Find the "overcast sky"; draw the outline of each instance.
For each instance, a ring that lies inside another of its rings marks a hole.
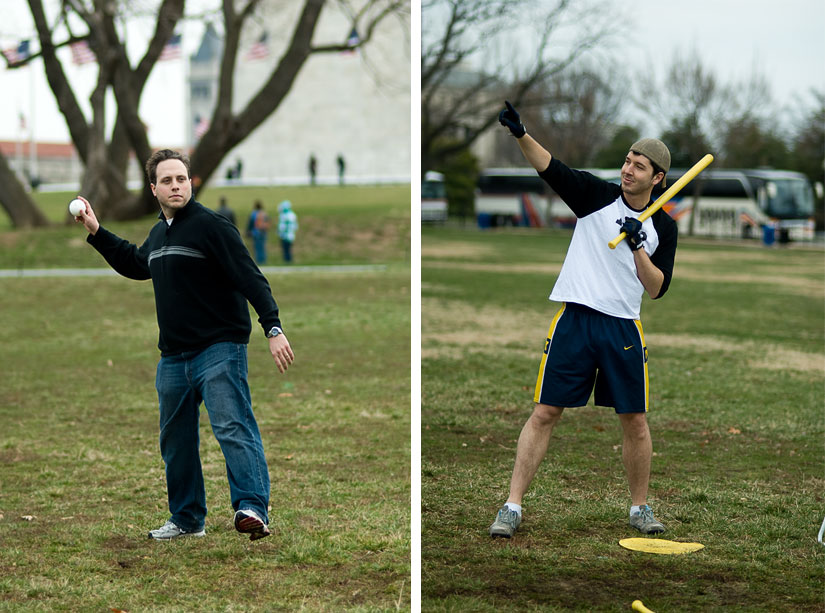
[[[634,70],[649,68],[658,62],[665,66],[677,50],[686,53],[697,50],[706,66],[710,68],[724,81],[739,81],[758,71],[767,79],[777,103],[791,109],[801,100],[811,105],[810,88],[825,89],[825,0],[784,0],[777,2],[762,0],[694,0],[687,2],[653,0],[611,1],[610,7],[625,24],[629,34],[617,43],[616,61],[625,62]],[[30,69],[8,70],[0,67],[0,140],[15,140],[21,137],[19,114],[24,114],[30,126],[33,112],[37,140],[68,143],[68,134],[42,72],[42,62],[34,63],[34,80]],[[158,63],[142,99],[141,113],[148,122],[152,144],[182,145],[185,132],[185,90],[184,65],[182,61]],[[7,48],[34,34],[26,1],[3,2],[5,13],[0,29],[0,46]],[[92,65],[72,66],[66,51],[64,67],[78,87],[78,96],[85,105],[94,82],[96,68]],[[184,53],[192,53],[197,46],[202,29],[189,25],[183,36]],[[140,35],[151,29],[145,26],[130,35],[130,42],[138,46]],[[413,0],[414,11],[420,9],[420,0]],[[413,58],[413,68],[417,70],[421,63]],[[647,58],[650,63],[639,62],[633,58]]]
[[[749,77],[755,69],[767,79],[777,104],[788,107],[797,106],[800,99],[812,105],[810,91],[813,87],[825,93],[825,0],[784,0],[777,2],[762,0],[693,0],[689,2],[664,2],[660,0],[635,0],[631,3],[615,2],[632,35],[627,39],[629,48],[640,44],[653,61],[669,62],[675,51],[686,54],[697,50],[705,66],[714,71],[723,83],[737,82]]]

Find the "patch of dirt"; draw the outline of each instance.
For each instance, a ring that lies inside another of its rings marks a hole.
[[[760,368],[770,370],[793,370],[818,374],[825,376],[825,355],[808,353],[780,348],[769,348],[765,355],[759,359],[751,360],[750,365],[756,368]]]
[[[475,305],[461,301],[446,302],[442,299],[421,298],[422,321],[421,358],[443,358],[458,359],[470,352],[488,353],[496,351],[538,358],[547,329],[555,312],[551,306],[545,311],[503,311],[497,308]],[[751,367],[772,370],[791,370],[825,376],[825,354],[805,352],[786,348],[773,344],[734,341],[709,335],[691,335],[651,333],[646,335],[648,345],[686,349],[698,352],[724,352],[748,356]]]
[[[502,264],[474,262],[438,262],[428,261],[421,265],[426,268],[446,268],[476,272],[511,273],[529,273],[553,275],[557,275],[561,269],[561,263],[510,264],[508,263]],[[548,295],[551,289],[548,286]]]
[[[554,313],[550,307],[546,312],[527,311],[518,313],[485,306],[480,307],[461,301],[453,301],[446,303],[442,300],[422,298],[422,357],[444,357],[457,358],[469,351],[489,352],[493,349],[510,352],[514,351],[528,355],[538,356],[543,344],[547,329]]]
[[[18,245],[22,237],[22,233],[18,232],[2,232],[0,235],[0,247],[7,249],[12,249]]]
[[[680,279],[685,279],[713,283],[733,283],[766,284],[773,285],[785,292],[808,297],[825,297],[825,282],[802,277],[798,277],[781,274],[768,275],[760,273],[740,273],[734,274],[728,273],[716,274],[677,266],[674,272],[674,281],[676,282]]]
[[[714,265],[721,261],[728,262],[732,260],[746,262],[760,262],[770,263],[776,260],[774,254],[768,251],[756,250],[751,251],[743,249],[700,251],[685,249],[677,249],[676,258],[676,264],[703,264]]]
[[[421,257],[439,259],[443,258],[464,259],[481,259],[495,256],[496,252],[494,248],[485,245],[468,243],[455,241],[456,242],[440,242],[436,244],[421,244]]]
[[[817,353],[810,353],[789,349],[776,345],[751,342],[735,342],[711,336],[675,335],[653,333],[645,336],[649,346],[660,346],[690,349],[699,352],[713,352],[722,351],[753,356],[758,356],[748,361],[751,367],[772,370],[790,370],[825,375],[825,354]]]
[[[34,453],[22,450],[18,447],[12,448],[0,449],[0,464],[10,464],[20,462],[28,462],[36,460],[39,456]]]
[[[121,535],[116,535],[107,538],[103,544],[104,548],[114,551],[131,550],[136,549],[140,546],[135,538],[131,538]],[[144,538],[141,543],[145,542]]]

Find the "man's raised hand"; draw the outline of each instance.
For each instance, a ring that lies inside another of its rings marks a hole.
[[[521,122],[519,113],[515,109],[509,101],[505,101],[506,108],[501,111],[499,115],[499,122],[510,130],[511,134],[517,138],[521,138],[526,132],[524,125]]]

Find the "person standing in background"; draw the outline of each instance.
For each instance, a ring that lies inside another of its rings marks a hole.
[[[314,154],[310,154],[308,165],[309,172],[310,178],[310,183],[312,186],[316,185],[317,164],[317,160]]]
[[[260,200],[257,200],[254,205],[254,219],[252,222],[252,235],[256,262],[260,265],[266,264],[266,246],[268,231],[270,227],[270,220]]]
[[[231,222],[233,225],[237,226],[235,213],[228,205],[226,197],[221,196],[219,200],[219,207],[217,212]]]
[[[284,262],[288,264],[292,262],[292,247],[298,227],[298,223],[297,216],[291,207],[291,201],[285,200],[279,204],[279,215],[278,232],[282,248]]]
[[[345,160],[342,154],[337,155],[337,160],[339,179],[339,185],[344,185],[344,177],[346,165]]]

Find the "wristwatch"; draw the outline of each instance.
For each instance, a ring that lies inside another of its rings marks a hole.
[[[267,338],[273,338],[281,334],[282,334],[282,330],[280,327],[274,326],[266,333]]]

